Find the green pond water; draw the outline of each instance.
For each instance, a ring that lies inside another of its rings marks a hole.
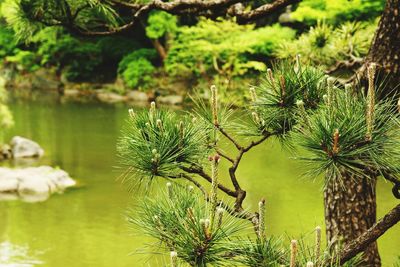
[[[47,164],[61,167],[81,183],[79,188],[69,190],[60,195],[53,195],[49,200],[39,203],[24,203],[20,201],[0,202],[0,267],[22,266],[83,267],[164,266],[160,259],[148,261],[148,256],[133,253],[150,241],[126,223],[124,216],[126,209],[132,206],[136,198],[141,198],[141,193],[130,193],[117,179],[119,173],[115,146],[119,131],[127,114],[127,105],[107,105],[96,103],[65,103],[53,101],[45,101],[40,99],[31,101],[17,100],[10,104],[17,124],[7,136],[19,135],[35,140],[43,146],[47,154],[35,165]],[[267,201],[267,234],[297,236],[303,233],[310,233],[318,225],[323,225],[323,208],[321,186],[319,182],[313,182],[301,177],[302,171],[299,164],[289,159],[290,155],[280,149],[278,144],[267,143],[246,155],[238,171],[248,195],[245,205],[256,209],[258,200],[264,196]],[[394,261],[400,253],[400,225],[397,225],[378,241],[384,266],[392,266]],[[397,203],[390,192],[391,186],[381,181],[378,186],[378,212],[380,217]]]

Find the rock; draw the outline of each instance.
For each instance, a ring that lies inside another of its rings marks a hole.
[[[11,150],[13,158],[32,157],[39,157],[43,156],[44,152],[44,150],[35,142],[25,138],[18,136],[14,136],[16,137],[13,137],[10,144],[11,146]]]
[[[149,100],[149,98],[147,94],[143,92],[137,91],[129,91],[126,95],[129,101],[138,102],[148,102]]]
[[[1,155],[3,159],[8,159],[12,158],[12,150],[10,145],[6,144],[4,144],[1,148]]]
[[[0,173],[0,192],[16,192],[18,189],[18,185],[19,183],[17,179],[15,179],[12,175],[11,177],[6,175],[6,173]]]
[[[286,24],[294,21],[291,16],[292,10],[291,11],[292,7],[293,6],[289,5],[286,8],[286,9],[285,13],[282,13],[279,17],[278,19],[279,23],[284,24]]]
[[[64,92],[64,96],[71,97],[76,97],[80,95],[81,94],[80,90],[76,89],[65,89]]]
[[[31,167],[18,169],[0,168],[0,195],[6,196],[10,196],[10,194],[14,194],[18,196],[22,199],[29,202],[36,201],[44,201],[53,193],[62,193],[66,188],[71,187],[76,185],[76,183],[65,171],[47,166],[41,166],[39,167]]]
[[[166,96],[160,96],[156,98],[157,102],[161,104],[172,105],[181,105],[183,102],[183,96],[179,95],[170,95]]]
[[[111,92],[107,92],[101,91],[97,93],[97,97],[100,101],[105,102],[111,103],[120,102],[126,101],[127,97],[125,96],[120,95],[116,93]]]

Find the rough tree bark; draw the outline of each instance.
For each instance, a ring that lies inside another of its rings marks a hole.
[[[325,209],[325,218],[327,230],[327,237],[330,242],[338,242],[337,238],[341,238],[341,245],[347,246],[351,240],[355,240],[376,223],[376,177],[360,182],[345,174],[342,187],[338,182],[331,181],[327,186],[324,193]],[[377,64],[378,71],[380,72],[378,79],[386,79],[386,86],[383,92],[383,97],[393,94],[400,94],[400,58],[400,0],[387,0],[386,5],[378,26],[368,54],[364,61],[363,67],[359,71],[360,75],[358,81],[367,89],[367,68],[372,61]],[[364,249],[364,262],[363,266],[376,267],[381,266],[379,254],[376,241]]]
[[[164,62],[167,56],[167,53],[164,47],[158,39],[151,39],[151,41],[159,56],[161,61]]]
[[[344,173],[341,182],[336,179],[331,179],[328,183],[324,191],[325,216],[326,230],[327,237],[333,248],[340,244],[340,247],[344,247],[367,231],[371,227],[376,223],[376,176],[369,179],[356,178],[351,175]],[[380,258],[376,242],[374,242],[364,249],[363,263],[362,267],[376,267],[381,266]]]
[[[340,257],[340,261],[342,264],[346,262],[355,256],[362,251],[381,236],[389,229],[395,225],[400,221],[400,204],[399,204],[390,211],[382,218],[371,228],[366,232],[358,238],[354,240],[347,245],[341,250]]]
[[[372,62],[378,63],[377,64],[378,69],[389,78],[387,86],[384,93],[386,95],[393,93],[400,94],[400,87],[397,87],[396,92],[390,92],[400,84],[400,0],[387,0],[385,8],[381,18],[371,46],[368,54],[365,60],[364,66],[368,66]],[[366,67],[362,73],[366,73]]]

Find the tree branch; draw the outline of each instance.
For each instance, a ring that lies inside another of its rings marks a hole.
[[[181,176],[182,177],[194,184],[203,194],[206,198],[207,199],[208,199],[208,195],[204,187],[198,182],[190,176],[186,174],[182,173]]]
[[[180,168],[187,173],[196,174],[208,181],[210,183],[212,183],[212,179],[207,173],[206,174],[202,168],[197,168],[181,166]],[[221,184],[218,184],[218,188],[225,193],[230,196],[235,197],[237,196],[237,193]]]
[[[272,3],[265,4],[257,8],[253,9],[249,11],[244,11],[243,7],[236,6],[236,7],[230,10],[229,14],[233,16],[236,16],[239,23],[248,23],[249,21],[253,21],[271,14],[272,13],[289,5],[297,3],[301,1],[302,0],[277,0]]]
[[[223,135],[230,141],[233,143],[238,150],[242,150],[243,148],[232,136],[221,127],[219,125],[215,125],[215,126],[219,131]]]
[[[218,154],[222,157],[226,159],[232,163],[234,163],[234,159],[233,159],[220,150],[221,149],[216,148],[215,149],[217,153]]]
[[[239,212],[234,209],[233,209],[227,204],[220,200],[218,204],[218,206],[220,206],[227,211],[230,215],[240,219],[248,220],[249,221],[256,227],[258,224],[258,213],[253,213],[243,210]],[[204,187],[194,179],[190,176],[183,173],[181,175],[182,179],[183,178],[194,184],[203,194],[206,200],[206,201],[210,201],[209,196]]]
[[[381,236],[389,229],[400,221],[400,204],[399,204],[389,212],[381,219],[368,230],[363,234],[356,239],[351,242],[346,246],[343,249],[340,253],[340,263],[343,264],[349,260],[354,257],[359,253],[365,250],[369,245],[377,240]]]
[[[244,8],[228,8],[233,6],[238,7],[242,7],[244,3],[250,2],[248,0],[175,0],[170,2],[166,2],[159,0],[154,0],[147,4],[138,4],[115,0],[110,0],[114,5],[118,5],[132,10],[133,14],[129,21],[123,25],[109,30],[99,31],[91,31],[74,24],[76,18],[81,10],[71,15],[72,22],[61,25],[75,33],[88,36],[104,36],[111,35],[123,32],[133,27],[140,18],[152,10],[158,10],[165,11],[169,13],[177,15],[190,14],[196,14],[198,15],[207,13],[214,14],[226,14],[237,17],[238,22],[245,23],[261,18],[287,6],[302,1],[300,0],[277,0],[272,3],[269,3],[249,11],[244,11]]]
[[[400,180],[399,180],[394,176],[388,172],[383,172],[382,175],[384,178],[385,179],[393,183],[393,185],[392,192],[395,198],[400,199]]]

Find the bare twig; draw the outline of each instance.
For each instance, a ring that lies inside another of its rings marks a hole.
[[[242,150],[243,148],[239,143],[238,141],[237,141],[227,132],[222,127],[218,125],[214,126],[219,130],[219,132],[235,145],[235,146],[238,150]]]
[[[221,200],[219,200],[218,205],[219,206],[223,208],[231,215],[237,218],[242,219],[248,220],[255,225],[257,225],[258,221],[258,214],[256,213],[252,213],[244,210],[240,212],[238,212],[227,204]],[[185,179],[194,184],[202,193],[207,201],[211,201],[208,194],[203,186],[189,175],[182,173],[180,177]],[[178,177],[173,177],[176,178],[180,178]]]
[[[232,163],[234,163],[234,159],[233,159],[224,153],[223,151],[216,147],[215,149],[218,154],[222,157],[226,159]]]
[[[203,168],[199,167],[189,167],[181,166],[180,168],[184,171],[191,174],[196,174],[208,181],[210,183],[212,182],[212,178],[206,173],[205,172]],[[237,196],[237,193],[221,184],[218,184],[218,188],[225,193],[230,196],[235,197]]]

